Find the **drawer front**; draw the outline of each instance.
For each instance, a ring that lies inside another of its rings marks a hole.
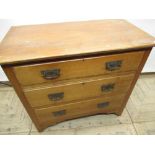
[[[136,70],[139,65],[144,53],[144,51],[140,51],[142,52],[134,52],[122,54],[103,56],[97,57],[72,60],[65,61],[61,61],[48,63],[36,64],[32,65],[18,66],[14,67],[14,71],[17,78],[20,83],[20,84],[25,85],[40,84],[38,83],[53,82],[77,78],[93,76],[107,74],[127,71]]]
[[[40,123],[43,124],[51,123],[55,123],[69,119],[70,119],[83,116],[90,114],[105,113],[109,113],[107,112],[113,111],[113,112],[119,108],[120,108],[123,102],[123,99],[124,95],[122,95],[110,97],[106,97],[94,98],[96,99],[82,101],[59,106],[45,108],[35,109],[35,112]]]
[[[127,74],[127,75],[111,77],[110,78],[92,79],[88,81],[84,81],[70,84],[61,85],[57,85],[52,87],[44,87],[30,90],[30,89],[24,91],[25,95],[27,98],[32,107],[35,107],[47,105],[54,105],[52,106],[64,104],[68,102],[84,99],[100,96],[106,95],[107,96],[124,93],[127,91],[131,83],[134,76],[134,74]]]

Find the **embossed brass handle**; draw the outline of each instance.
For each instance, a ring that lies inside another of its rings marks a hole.
[[[59,77],[60,75],[60,69],[52,69],[50,70],[45,70],[41,71],[41,75],[44,76],[42,77],[48,80],[54,79]]]
[[[120,60],[116,61],[106,62],[106,70],[111,71],[119,70],[120,69],[122,64],[122,60]]]
[[[53,114],[55,117],[65,115],[66,114],[66,110],[59,110],[61,111],[57,111],[53,112]]]
[[[109,102],[104,102],[97,104],[97,107],[100,108],[104,108],[108,106],[109,106]]]
[[[115,86],[115,84],[113,83],[109,83],[111,84],[102,85],[101,87],[101,91],[104,92],[108,92],[113,90]]]
[[[64,92],[59,92],[61,93],[48,94],[48,96],[49,100],[56,101],[62,100],[64,97]]]

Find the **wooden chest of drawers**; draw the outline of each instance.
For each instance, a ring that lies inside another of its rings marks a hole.
[[[134,87],[134,86],[152,48],[155,44],[154,38],[131,24],[123,20],[101,20],[99,21],[75,22],[56,24],[50,24],[12,27],[0,45],[0,64],[8,77],[20,99],[37,128],[40,131],[51,125],[67,120],[89,115],[114,113],[120,116]]]

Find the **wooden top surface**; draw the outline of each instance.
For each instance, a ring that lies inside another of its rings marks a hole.
[[[96,52],[96,53],[100,53],[123,50],[128,49],[134,49],[147,47],[151,47],[155,45],[155,39],[151,36],[133,25],[124,20],[100,20],[96,21],[76,22],[71,22],[51,24],[34,25],[26,26],[22,26],[12,27],[3,40],[0,45],[0,64],[5,64],[21,62],[26,62],[39,59],[42,60],[48,58],[54,58],[71,56],[76,55],[84,55]]]

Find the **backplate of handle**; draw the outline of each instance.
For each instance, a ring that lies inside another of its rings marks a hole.
[[[109,102],[101,102],[103,103],[98,103],[97,106],[99,108],[104,108],[108,106],[109,106]]]
[[[60,69],[52,69],[50,70],[45,70],[41,71],[41,75],[44,76],[42,77],[48,80],[54,79],[59,77],[60,75]]]
[[[101,91],[104,92],[108,92],[113,90],[115,86],[115,83],[109,83],[111,84],[106,84],[101,86]]]
[[[64,92],[58,92],[60,93],[48,94],[48,96],[49,100],[54,101],[58,101],[63,99],[64,97]]]
[[[122,60],[116,60],[118,61],[114,61],[106,62],[106,70],[111,71],[119,70],[121,68],[122,64]]]
[[[62,116],[66,114],[66,110],[59,110],[61,111],[56,111],[52,113],[55,117],[60,116]]]

